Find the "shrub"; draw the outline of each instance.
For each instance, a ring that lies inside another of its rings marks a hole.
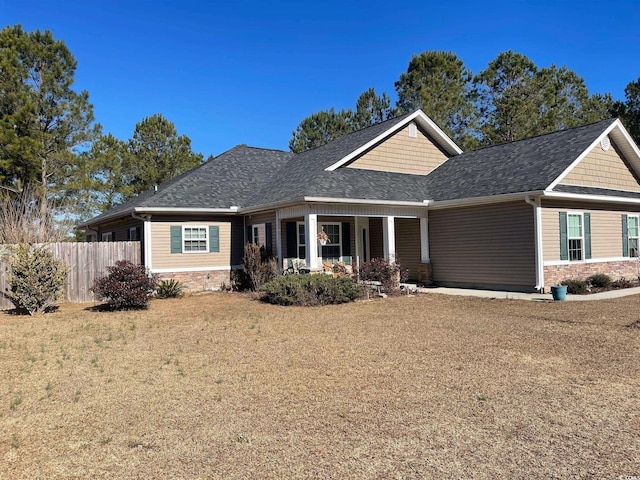
[[[383,259],[375,258],[369,261],[363,263],[359,271],[360,279],[366,281],[375,281],[380,282],[384,291],[388,294],[392,295],[400,292],[400,283],[406,281],[408,276],[408,271],[402,267],[400,259],[396,257],[394,263]]]
[[[115,310],[138,309],[142,309],[147,308],[149,300],[156,288],[157,282],[157,276],[148,276],[144,265],[135,265],[128,261],[116,261],[115,266],[107,267],[109,275],[96,279],[91,289],[100,300],[105,300],[110,308]]]
[[[173,279],[163,280],[158,284],[157,291],[157,297],[162,299],[171,298],[178,298],[183,296],[183,289],[184,285],[180,282]]]
[[[261,289],[265,294],[265,301],[273,304],[307,306],[346,303],[353,301],[361,295],[360,290],[350,277],[342,276],[336,278],[323,274],[298,274],[294,275],[281,276],[264,285]]]
[[[11,250],[9,262],[11,268],[8,279],[11,289],[5,292],[5,296],[19,309],[24,309],[31,315],[42,314],[57,301],[62,299],[67,272],[67,267],[64,262],[55,258],[51,252],[40,247],[31,247],[27,245],[20,245]]]
[[[258,291],[262,285],[272,280],[278,276],[279,272],[277,263],[270,252],[263,246],[259,246],[254,243],[247,243],[244,248],[244,255],[242,261],[242,269],[235,279],[236,289],[241,290],[245,290]]]
[[[612,281],[611,277],[605,274],[595,274],[587,278],[587,282],[593,287],[598,288],[605,288],[611,285]]]
[[[578,279],[565,279],[560,283],[567,286],[567,292],[571,294],[586,294],[588,291],[588,285],[586,281]]]
[[[612,288],[617,289],[631,288],[637,286],[637,283],[636,283],[632,280],[622,277],[617,280],[613,281],[611,284]]]

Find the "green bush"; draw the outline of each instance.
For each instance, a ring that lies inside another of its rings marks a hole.
[[[5,296],[19,309],[24,309],[31,315],[42,314],[57,301],[63,299],[64,286],[68,269],[64,262],[55,258],[51,252],[40,247],[32,247],[28,245],[20,245],[12,249],[9,261],[10,267],[8,282],[12,289],[5,292]]]
[[[588,285],[586,281],[578,279],[565,279],[560,283],[567,286],[567,292],[571,294],[586,294],[588,291]]]
[[[161,299],[172,298],[178,298],[183,296],[183,289],[184,285],[180,282],[173,279],[163,280],[158,284],[157,291],[157,297]]]
[[[109,274],[95,280],[91,290],[95,293],[96,297],[101,300],[105,300],[110,308],[114,310],[143,309],[147,308],[151,296],[155,291],[157,284],[157,276],[153,275],[149,277],[143,265],[135,265],[127,260],[117,261],[114,266],[107,267]]]
[[[612,281],[611,277],[605,274],[595,274],[587,278],[587,282],[593,287],[598,288],[605,288],[611,285]]]
[[[361,295],[361,291],[351,278],[342,276],[336,278],[323,274],[313,275],[309,274],[281,276],[262,286],[261,291],[265,293],[265,301],[274,304],[308,306],[345,303],[353,301]]]

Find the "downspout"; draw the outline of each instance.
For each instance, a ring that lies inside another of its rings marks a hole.
[[[144,264],[147,270],[150,276],[152,272],[151,257],[151,215],[138,216],[134,211],[130,215],[135,219],[143,221],[144,252]]]
[[[533,206],[534,210],[534,222],[535,247],[536,281],[535,290],[539,292],[544,291],[544,277],[543,260],[542,237],[542,210],[539,196],[533,201],[530,195],[525,195],[525,201],[526,203]]]

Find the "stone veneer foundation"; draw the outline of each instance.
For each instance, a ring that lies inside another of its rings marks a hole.
[[[172,279],[183,283],[185,293],[195,293],[204,291],[219,290],[223,283],[229,284],[230,278],[230,270],[217,270],[213,271],[181,272],[158,273],[159,281]]]
[[[556,285],[566,279],[585,279],[590,276],[598,273],[609,275],[614,281],[623,277],[629,279],[637,279],[640,271],[640,260],[634,258],[628,260],[605,262],[573,263],[569,264],[546,266],[544,268],[544,275],[545,291],[549,291],[550,285]]]

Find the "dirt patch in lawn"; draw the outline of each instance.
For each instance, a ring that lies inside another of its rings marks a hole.
[[[432,294],[314,308],[289,308],[266,305],[238,295],[219,294],[153,302],[148,311],[123,313],[91,312],[86,305],[63,305],[58,311],[37,319],[0,314],[0,478],[443,478],[615,477],[640,474],[640,330],[627,327],[640,318],[640,295],[607,301],[542,303],[443,296]]]

